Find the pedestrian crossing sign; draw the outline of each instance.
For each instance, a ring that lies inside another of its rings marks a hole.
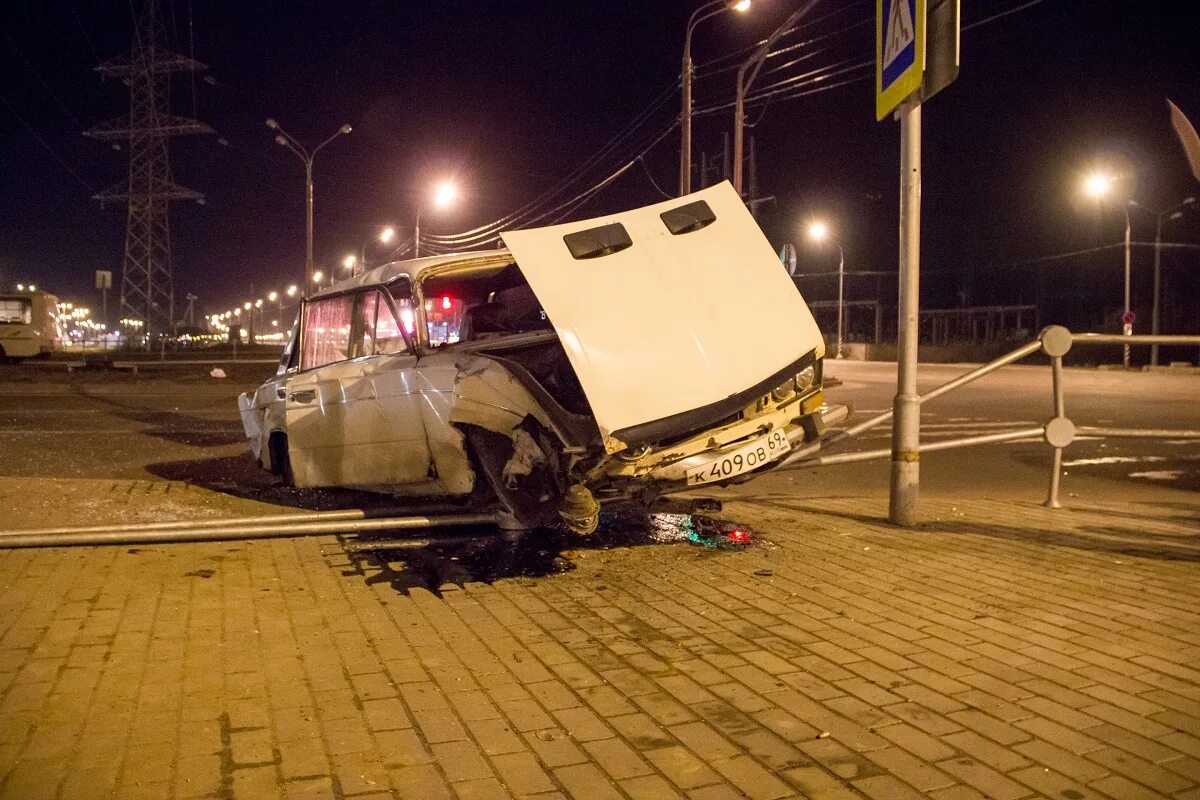
[[[876,38],[876,119],[881,120],[921,87],[925,68],[926,0],[876,0],[877,13]]]

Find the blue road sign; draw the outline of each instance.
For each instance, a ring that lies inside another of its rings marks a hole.
[[[925,42],[926,0],[876,0],[877,11],[876,40],[876,107],[877,119],[881,120],[914,92],[921,88],[925,65]]]

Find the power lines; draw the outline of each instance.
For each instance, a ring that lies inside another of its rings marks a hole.
[[[96,189],[83,178],[37,131],[1,94],[0,103],[6,107],[33,138],[70,174],[91,193],[95,193]]]
[[[679,123],[671,106],[672,119],[659,121],[659,128],[646,130],[673,99],[679,85],[674,82],[662,90],[635,118],[563,179],[512,213],[467,231],[448,235],[422,235],[423,243],[432,253],[491,246],[498,241],[500,230],[559,222],[641,161],[651,149],[668,136]],[[807,34],[805,39],[780,47],[767,55],[768,66],[761,75],[779,77],[753,91],[746,99],[747,107],[760,107],[760,119],[767,103],[793,100],[868,80],[874,73],[874,59],[853,55],[796,73],[791,70],[853,43],[853,38],[874,29],[871,16],[845,23],[844,16],[849,11],[870,6],[870,0],[848,0],[830,13],[804,22],[787,31],[784,36]],[[707,79],[738,69],[742,60],[761,45],[762,41],[697,66],[696,80]],[[1045,0],[1027,0],[963,26],[965,32],[1041,4]],[[692,112],[694,117],[710,116],[734,107],[726,89]],[[571,188],[592,180],[591,184],[565,201],[560,200]],[[654,181],[646,167],[646,174],[657,193],[670,197]],[[840,22],[832,31],[820,29],[834,19]],[[857,53],[872,48],[858,41]]]
[[[585,202],[630,168],[673,130],[677,122],[659,119],[669,100],[673,100],[676,87],[674,83],[661,91],[623,128],[564,178],[532,200],[506,216],[464,232],[447,236],[422,235],[430,243],[431,251],[485,247],[497,241],[499,232],[504,229],[557,221]],[[573,186],[578,186],[586,181],[595,181],[582,191],[566,199],[562,199]]]

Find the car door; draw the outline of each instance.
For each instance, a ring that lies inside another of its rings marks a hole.
[[[414,368],[417,360],[389,294],[376,288],[306,302],[301,341],[301,370],[288,384],[286,407],[289,453],[297,486],[374,486],[416,484],[429,481],[430,455],[420,410],[420,396]]]

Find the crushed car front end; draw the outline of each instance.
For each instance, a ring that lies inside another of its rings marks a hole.
[[[782,375],[775,375],[747,392],[748,397],[735,398],[741,407],[722,419],[688,434],[652,443],[644,442],[617,453],[607,464],[603,474],[613,487],[626,486],[632,481],[653,486],[656,493],[663,494],[705,484],[725,484],[748,479],[752,474],[777,464],[788,454],[819,436],[825,424],[821,411],[825,404],[821,380],[822,360],[811,351]]]

